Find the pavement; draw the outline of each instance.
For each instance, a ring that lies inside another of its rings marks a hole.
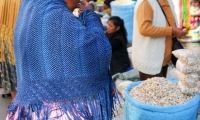
[[[10,96],[3,98],[1,95],[0,97],[0,120],[5,120],[6,119],[6,115],[7,111],[6,113],[8,105],[11,103],[11,97]]]

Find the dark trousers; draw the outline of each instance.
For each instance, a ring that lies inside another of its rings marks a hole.
[[[163,66],[160,73],[159,74],[151,75],[143,73],[139,71],[140,80],[147,80],[148,78],[157,77],[166,77],[168,66],[168,65],[164,66]]]

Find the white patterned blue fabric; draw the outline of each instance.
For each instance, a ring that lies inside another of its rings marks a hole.
[[[14,114],[19,114],[18,119],[31,119],[31,111],[36,112],[38,117],[42,120],[48,118],[50,108],[43,103],[50,102],[62,103],[59,108],[66,113],[69,112],[74,116],[73,120],[78,120],[81,118],[92,120],[90,119],[98,120],[102,119],[106,120],[110,120],[112,116],[112,106],[115,95],[113,92],[113,83],[108,69],[111,55],[111,47],[104,33],[102,25],[97,15],[92,11],[88,10],[84,11],[78,18],[74,16],[70,10],[68,9],[64,0],[22,0],[20,9],[15,28],[14,47],[16,59],[17,79],[18,88],[17,89],[17,95],[13,103],[8,107],[8,116],[11,120]],[[82,108],[84,104],[89,105],[91,110]],[[92,103],[95,100],[99,105]],[[21,112],[16,110],[20,108]]]

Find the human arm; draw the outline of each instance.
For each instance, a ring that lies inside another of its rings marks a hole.
[[[86,0],[82,0],[81,2],[80,0],[79,9],[79,14],[80,14],[85,10],[94,10],[92,5],[88,2]]]
[[[71,16],[70,17],[66,15],[62,17],[65,21],[65,23],[64,24],[67,26],[63,28],[63,32],[62,32],[65,37],[63,46],[69,50],[66,53],[74,57],[65,58],[63,62],[64,66],[65,64],[65,63],[69,62],[68,66],[65,66],[66,67],[66,71],[74,71],[78,73],[82,72],[83,75],[87,70],[88,73],[92,75],[101,74],[105,70],[108,68],[110,59],[111,51],[111,47],[109,42],[104,33],[102,24],[101,23],[98,16],[92,11],[90,10],[85,10],[80,14],[79,18],[78,18]],[[78,69],[75,65],[80,63],[82,67]],[[93,71],[89,68],[93,67]],[[101,71],[96,71],[96,70],[100,70]]]
[[[96,30],[100,30],[100,31],[104,30],[103,27],[103,26],[100,19],[97,14],[90,10],[85,10],[80,14],[79,19],[83,24],[86,28],[87,26],[87,29],[91,29],[90,30],[95,32]]]
[[[26,63],[27,69],[31,66],[35,68],[30,71],[30,76],[32,80],[36,76],[42,78],[52,79],[53,80],[60,79],[64,80],[70,76],[77,76],[75,79],[79,78],[87,74],[89,76],[95,76],[97,77],[108,69],[110,61],[111,47],[109,42],[106,37],[100,23],[99,26],[92,26],[97,29],[91,29],[81,22],[77,17],[73,15],[72,11],[66,7],[66,5],[62,2],[59,4],[49,4],[47,8],[44,4],[44,8],[40,10],[36,9],[33,13],[31,9],[22,9],[27,12],[21,12],[19,21],[22,23],[17,25],[16,31],[22,31],[17,33],[17,39],[20,42],[15,43],[15,46],[21,46],[15,50],[19,51],[18,56],[18,64],[22,69],[23,65],[19,61],[29,61]],[[89,17],[95,17],[94,11],[85,11]],[[60,76],[56,73],[61,73],[62,75]],[[36,68],[33,66],[37,64]]]
[[[151,6],[147,0],[144,0],[140,5],[137,10],[137,18],[138,26],[140,34],[144,35],[145,36],[153,37],[168,36],[173,36],[173,35],[179,38],[180,37],[184,36],[185,34],[186,33],[181,30],[181,29],[170,26],[163,27],[153,26],[152,24],[153,20],[153,16],[154,12]]]

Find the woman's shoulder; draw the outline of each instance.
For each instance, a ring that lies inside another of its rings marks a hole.
[[[126,37],[122,35],[119,34],[115,34],[117,35],[112,35],[114,36],[110,37],[111,42],[112,41],[118,42],[122,44],[122,43],[126,44],[127,42]]]
[[[124,36],[118,33],[114,33],[107,36],[110,36],[110,38],[117,38],[119,39]]]
[[[116,33],[116,34],[113,35],[113,38],[116,39],[121,39],[119,40],[124,39],[126,38],[124,35]]]

